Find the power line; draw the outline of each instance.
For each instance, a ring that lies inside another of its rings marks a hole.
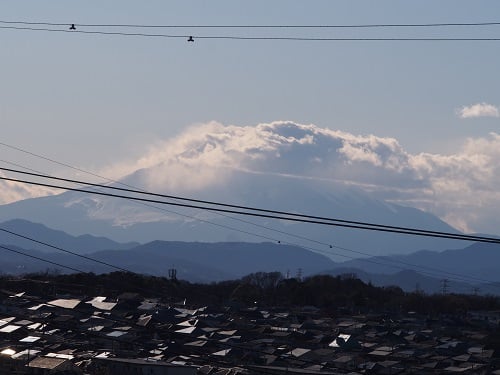
[[[136,202],[136,203],[165,212],[170,213],[205,223],[222,228],[227,229],[270,241],[277,242],[281,240],[257,233],[246,231],[241,229],[218,223],[216,223],[197,217],[178,212],[178,211],[171,210],[142,202]],[[120,182],[108,179],[91,172],[87,171],[38,155],[19,149],[18,150],[50,161],[54,163],[68,167],[73,169],[79,171],[125,186],[131,186]],[[220,215],[245,223],[270,230],[287,234],[288,233],[262,226],[258,224],[247,221],[227,215],[221,214]],[[40,172],[22,165],[4,160],[0,160],[1,162],[25,169],[39,174]],[[321,251],[317,249],[305,248],[314,251]],[[299,245],[294,244],[292,245],[303,247]],[[289,234],[287,235],[294,236],[293,234]],[[81,184],[82,186],[86,186],[85,184]]]
[[[355,259],[370,263],[404,270],[405,268],[393,264],[381,263],[375,260],[359,258],[337,253],[332,251],[327,252],[322,250],[275,239],[255,233],[245,231],[232,227],[197,218],[150,204],[138,202],[146,206],[193,219],[227,229],[233,230],[280,243],[296,246],[315,252],[324,253],[330,255],[334,255],[350,259]],[[471,276],[463,275],[438,269],[432,267],[412,264],[398,259],[384,258],[383,260],[393,263],[397,263],[412,267],[414,270],[427,275],[433,277],[437,275],[447,274],[460,278],[456,280],[470,282],[470,280],[492,283],[492,281]],[[217,213],[228,218],[286,235],[305,240],[318,244],[327,246],[331,249],[333,248],[369,257],[374,255],[368,253],[330,244],[324,242],[261,225],[228,215]],[[100,175],[35,153],[10,145],[0,142],[0,145],[49,161],[56,164],[112,182],[135,189],[133,186]],[[24,166],[4,160],[0,160],[5,163],[9,164],[46,176],[40,172]],[[85,186],[83,183],[79,185]]]
[[[310,251],[327,254],[328,256],[334,255],[353,260],[358,258],[330,251],[328,252],[323,250],[276,239],[259,234],[246,231],[194,217],[153,205],[141,202],[137,202],[143,205],[196,220],[220,227],[251,235],[276,242],[299,247]],[[362,252],[335,245],[329,244],[302,236],[271,228],[228,215],[218,214],[228,218],[287,235],[327,246],[333,248],[367,256],[372,256],[372,254]],[[12,146],[4,144],[6,146],[50,161],[57,164],[61,165],[104,179],[108,179],[95,173],[89,172],[55,160]],[[388,264],[381,263],[370,259],[360,259],[365,262],[401,269],[405,269],[404,268]],[[0,160],[5,163],[29,170],[36,173],[41,173],[37,171],[10,161]],[[387,259],[391,262],[405,264],[418,268],[430,268],[425,266],[413,265],[397,260]],[[118,181],[108,180],[124,186],[131,186]],[[425,274],[433,277],[436,275],[420,271]],[[439,275],[447,272],[442,270],[438,270]],[[481,281],[490,282],[492,281],[479,279]]]
[[[256,210],[262,212],[275,212],[283,216],[272,215],[252,212],[239,211],[219,208],[179,203],[143,198],[93,191],[65,186],[11,178],[5,177],[0,177],[0,179],[10,181],[65,190],[81,192],[89,194],[93,194],[127,199],[162,204],[220,212],[232,213],[242,215],[279,219],[306,223],[327,225],[345,227],[350,228],[371,230],[394,233],[446,238],[470,241],[500,243],[499,239],[488,237],[461,235],[443,232],[435,232],[411,228],[397,227],[391,227],[368,223],[356,222],[357,225],[350,225],[338,223],[341,220],[330,218],[326,218],[269,210],[242,207],[242,209],[247,209]],[[105,189],[128,190],[125,189],[90,183],[88,183],[89,186],[98,186]],[[68,181],[68,179],[53,177],[46,177],[57,180]],[[151,195],[158,196],[158,194],[150,193],[146,193],[139,191],[139,194]],[[82,181],[72,180],[74,183],[83,184],[87,184]],[[20,171],[19,173],[27,174],[29,173]],[[224,204],[218,204],[221,206],[228,206]]]
[[[328,252],[323,250],[276,239],[256,233],[246,231],[236,228],[187,215],[181,213],[145,203],[140,204],[167,212],[190,218],[216,226],[240,232],[276,242],[299,247],[308,250],[329,255],[333,255],[354,260],[359,260],[370,263],[405,270],[403,267],[385,263],[381,263],[372,259],[359,258],[337,253],[330,250]],[[359,251],[320,241],[303,236],[268,227],[228,215],[221,213],[216,213],[222,216],[261,228],[290,236],[296,238],[312,242],[317,244],[326,246],[330,249],[334,248],[356,254],[370,257],[374,255],[365,252]],[[50,162],[59,165],[100,178],[104,180],[135,189],[135,187],[116,180],[110,179],[101,175],[85,170],[27,150],[1,142],[0,145],[25,153]],[[465,277],[462,275],[426,266],[412,264],[401,260],[388,258],[383,259],[392,263],[398,263],[403,265],[412,267],[415,271],[426,274],[434,278],[436,275],[427,271],[435,272],[440,276],[444,273],[452,276]],[[24,166],[4,160],[0,160],[5,163],[26,169],[36,173],[40,172]],[[491,283],[492,281],[464,275],[466,277],[478,281]]]
[[[131,188],[135,188],[135,187],[116,180],[110,179],[101,175],[59,161],[15,146],[0,142],[1,145],[32,156],[48,161],[52,163],[66,167],[76,171],[80,172],[114,183]],[[255,233],[250,232],[218,223],[213,222],[174,211],[165,209],[165,208],[147,204],[142,202],[143,205],[174,214],[202,222],[219,227],[235,231],[260,238],[277,242],[278,241],[282,241],[271,237]],[[233,217],[222,213],[218,213],[219,215],[238,221],[258,227],[268,230],[307,240],[321,244],[321,243],[304,237],[267,227],[238,218]],[[9,161],[1,160],[2,162],[20,167],[36,173],[41,173],[34,170]],[[301,247],[308,249],[308,250],[319,251],[318,249],[313,249],[302,246]],[[335,245],[325,244],[330,247]],[[298,244],[293,244],[291,245],[300,246]],[[371,254],[364,254],[369,256]]]
[[[117,266],[111,264],[85,255],[79,254],[69,250],[47,243],[43,241],[37,240],[31,237],[14,232],[1,227],[0,226],[0,231],[22,238],[54,249],[60,251],[65,252],[78,257],[98,263],[115,269],[121,271],[129,273],[133,273],[133,271]]]
[[[75,253],[69,250],[37,240],[28,236],[19,234],[0,227],[0,231],[2,231],[48,247],[74,255],[88,260],[114,268],[120,271],[123,271],[129,273],[137,274],[137,272],[125,269],[115,265],[101,261],[97,259]],[[463,275],[438,269],[434,269],[430,267],[420,266],[401,261],[395,263],[401,263],[410,266],[420,268],[427,268],[436,273],[431,273],[427,271],[418,271],[431,277],[442,276],[444,273],[452,276],[451,278],[455,280],[469,283],[473,281],[477,281],[494,284],[494,281],[475,277],[473,276]],[[349,259],[354,259],[363,261],[384,266],[387,266],[398,269],[405,270],[403,267],[391,264],[384,264],[372,259],[362,259],[336,253],[332,253],[335,255],[345,257]],[[319,250],[315,249],[303,246],[298,246],[308,250],[317,251]],[[336,246],[334,247],[349,251],[356,251]],[[290,243],[292,245],[297,246],[297,245]]]
[[[68,253],[75,256],[80,257],[93,262],[100,264],[105,265],[123,272],[140,276],[140,274],[134,271],[128,270],[124,268],[96,259],[92,257],[82,255],[63,248],[58,246],[53,245],[33,238],[28,236],[13,232],[4,228],[0,228],[0,232],[1,231],[20,237],[25,239],[54,249],[60,251]],[[20,251],[5,247],[0,245],[0,248],[28,257],[69,269],[80,273],[88,273],[86,271],[57,263],[51,261],[44,258],[25,253]],[[130,283],[127,283],[134,289],[138,290],[142,292],[149,292],[149,290],[136,286]]]
[[[321,42],[350,41],[373,42],[377,41],[384,42],[400,41],[409,42],[443,42],[456,41],[465,42],[488,41],[500,41],[500,38],[494,37],[471,37],[467,38],[461,37],[394,37],[336,37],[291,37],[269,36],[246,36],[224,35],[205,35],[201,34],[197,35],[189,34],[169,34],[153,33],[131,32],[95,31],[62,29],[40,28],[20,26],[0,26],[0,29],[51,32],[89,34],[98,35],[136,37],[188,39],[188,41],[194,41],[195,39],[218,40],[277,41],[304,41]]]
[[[12,21],[0,20],[0,24],[43,26],[64,26],[69,27],[73,25],[77,27],[135,28],[195,28],[202,29],[206,28],[235,29],[278,29],[282,28],[287,29],[322,29],[345,28],[404,28],[408,27],[413,28],[458,27],[499,26],[500,22],[464,22],[428,23],[411,23],[405,24],[401,23],[359,24],[333,24],[311,25],[295,25],[291,24],[275,25],[257,25],[253,24],[241,25],[208,25],[186,24],[182,25],[164,24],[110,24],[88,23],[65,23],[43,22],[17,21]]]
[[[36,173],[26,172],[9,168],[0,167],[0,170],[38,177],[96,187],[124,192],[178,200],[213,206],[215,207],[202,206],[163,201],[153,200],[144,200],[155,203],[176,205],[176,206],[193,208],[219,212],[223,212],[254,216],[273,218],[295,221],[300,221],[305,218],[305,222],[316,224],[325,224],[329,223],[333,225],[359,229],[367,229],[392,232],[393,233],[411,234],[424,236],[439,237],[482,242],[500,243],[500,239],[490,237],[459,234],[447,232],[426,230],[409,227],[394,226],[326,217],[287,212],[239,205],[235,205],[218,202],[147,192],[140,190],[103,185],[79,180],[69,179]],[[62,189],[92,193],[87,190],[64,187],[57,185],[38,183],[31,181],[12,179],[5,177],[0,177],[2,179],[12,181]],[[136,197],[122,196],[112,194],[108,196],[114,196],[122,198],[128,198],[141,201],[142,199]],[[220,209],[216,207],[221,207],[249,211],[254,211],[250,212]],[[256,213],[273,214],[271,215],[262,215]],[[276,215],[282,215],[277,218]]]
[[[50,158],[15,146],[0,142],[0,145],[32,156],[48,161],[52,163],[67,167],[71,169],[103,179],[109,182],[117,182],[107,178],[95,173],[81,169],[77,167]],[[34,170],[24,167],[23,168],[36,172]],[[7,162],[13,164],[15,163]]]
[[[29,254],[1,245],[0,246],[1,249],[15,253],[31,258],[44,262],[68,269],[79,273],[86,273],[85,271],[75,268],[57,263],[43,258]]]
[[[269,237],[254,233],[245,231],[216,223],[211,222],[193,217],[191,218],[229,229],[238,231],[277,242],[298,247],[315,252],[338,256],[346,258],[398,269],[403,270],[407,269],[397,265],[384,263],[372,259],[364,259],[337,253],[332,251],[327,252],[319,249],[295,244],[290,242],[278,240]],[[397,263],[412,267],[412,269],[421,273],[432,277],[441,276],[445,274],[453,276],[455,280],[466,282],[479,281],[489,283],[493,283],[493,281],[466,275],[459,274],[431,267],[413,264],[400,260],[388,258],[383,260],[393,263]],[[224,216],[260,227],[271,230],[291,236],[328,246],[330,249],[334,248],[345,251],[367,256],[373,256],[371,254],[335,245],[329,244],[302,236],[275,229],[270,228],[226,215]],[[64,249],[21,235],[11,232],[10,233],[41,244],[79,256],[80,255]],[[22,168],[33,170],[15,163],[9,162],[4,160],[0,160],[5,163],[12,164]],[[166,209],[160,207],[143,203],[147,206],[162,210]],[[165,211],[175,213],[182,216],[191,217],[174,211],[167,210]],[[89,257],[85,257],[86,259],[98,262],[101,262]],[[105,264],[111,267],[120,269],[121,268],[109,264]],[[123,270],[126,272],[135,272],[128,270]]]
[[[19,234],[12,231],[0,228],[1,231],[20,237],[39,244],[83,258],[94,262],[108,266],[127,273],[137,274],[136,272],[98,260],[94,258],[78,254],[66,249],[40,241],[28,236]],[[431,269],[439,275],[445,274],[452,275],[451,279],[464,282],[479,281],[495,285],[494,281],[475,277],[473,276],[463,275],[446,271],[435,269],[429,267],[414,265],[401,261],[400,263],[414,267],[427,268]],[[52,262],[43,258],[31,255],[18,251],[5,248],[7,250],[36,259],[75,271],[85,273],[85,271],[80,270],[67,266]],[[405,268],[396,265],[380,263],[372,259],[360,259],[360,260],[371,263],[395,268],[404,270]],[[425,274],[432,277],[436,277],[436,275],[427,271],[420,271],[421,274]],[[333,253],[336,255],[352,259],[358,259],[346,255]],[[318,250],[305,247],[302,248],[312,250]],[[338,247],[340,249],[344,248]]]
[[[65,252],[78,257],[100,264],[105,265],[128,274],[134,274],[141,276],[137,272],[126,269],[94,258],[76,253],[58,246],[53,245],[33,238],[28,236],[13,232],[4,228],[0,228],[0,231],[14,235],[19,237],[54,249],[60,251]],[[25,253],[20,251],[5,247],[0,245],[0,248],[9,251],[28,257],[35,259],[74,271],[81,273],[87,273],[86,271],[57,263],[51,261],[44,258]],[[134,288],[142,292],[149,292],[149,290],[136,286],[130,283],[127,283]]]
[[[138,202],[143,205],[167,212],[194,219],[202,222],[262,238],[284,244],[300,247],[304,249],[329,255],[339,256],[344,258],[360,260],[366,262],[399,269],[407,269],[400,266],[385,263],[381,263],[372,259],[368,259],[358,258],[330,251],[326,251],[272,238],[267,236],[242,230],[232,227],[187,215],[150,204]],[[353,253],[370,257],[374,255],[368,253],[347,248],[320,241],[303,236],[268,227],[228,215],[221,213],[216,213],[222,216],[261,228],[318,244],[326,246],[331,249],[334,248]],[[435,272],[438,275],[446,274],[460,277],[462,281],[470,282],[463,277],[472,280],[491,283],[492,281],[470,276],[458,274],[426,266],[412,264],[401,260],[389,258],[384,258],[383,260],[408,266],[417,271],[432,277],[437,276],[427,271]],[[4,143],[0,142],[0,145],[46,160],[59,165],[103,179],[110,182],[136,189],[137,188],[119,181],[113,180],[103,176],[35,153]],[[10,164],[40,174],[42,173],[33,169],[8,161],[0,160],[5,163]]]
[[[458,235],[444,232],[430,233],[427,231],[415,229],[393,229],[381,227],[377,227],[376,224],[364,225],[361,221],[358,225],[341,223],[332,218],[320,219],[309,219],[302,217],[297,217],[297,214],[283,212],[281,216],[274,214],[269,214],[258,212],[250,212],[224,208],[201,206],[200,205],[171,202],[154,199],[135,197],[97,191],[91,191],[83,189],[51,184],[5,177],[0,177],[3,180],[52,188],[80,192],[90,194],[119,198],[144,202],[153,203],[205,210],[257,217],[282,220],[305,223],[357,229],[361,229],[382,232],[405,234],[429,237],[453,239],[465,241],[473,241],[500,244],[500,239],[488,237]],[[108,186],[100,185],[101,188],[109,188]]]
[[[325,251],[276,239],[270,237],[221,224],[184,214],[153,205],[142,203],[143,205],[167,212],[172,213],[216,226],[254,236],[260,238],[291,245],[298,246],[302,248],[316,252],[325,253]],[[367,256],[373,255],[363,252],[357,251],[332,244],[319,241],[295,234],[262,225],[221,213],[216,213],[222,216],[237,221],[257,227],[296,238],[312,242],[317,244],[326,246],[331,249],[333,247],[342,250]],[[15,146],[0,142],[1,145],[15,150],[71,169],[80,172],[111,182],[134,189],[135,187],[117,180],[110,179],[101,175],[59,161]],[[5,163],[19,167],[37,173],[39,172],[30,168],[8,161],[0,160]],[[358,259],[337,253],[330,252],[331,254],[351,259]],[[416,267],[423,267],[414,265]],[[394,262],[396,260],[390,260]],[[395,262],[404,263],[397,261]]]
[[[146,206],[192,219],[227,229],[254,236],[259,238],[296,246],[315,252],[321,252],[321,250],[303,246],[274,239],[270,237],[221,224],[198,218],[160,207],[141,202],[136,202]],[[16,233],[0,228],[0,230],[46,246],[89,260],[106,265],[113,268],[126,272],[136,273],[133,271],[129,270],[86,256],[81,255],[65,249]],[[57,164],[63,165],[76,170],[99,177],[105,179],[106,178],[90,172],[74,167],[70,165],[53,160],[9,145],[3,144],[4,145],[15,149],[50,161]],[[38,172],[30,168],[11,162],[3,160],[0,160],[2,162],[26,169],[38,173]],[[258,226],[260,225],[236,218],[233,219]],[[334,255],[354,259],[356,258],[334,253]],[[117,181],[109,180],[126,186],[130,186]],[[224,216],[232,218],[231,216],[225,215]]]
[[[489,280],[483,279],[472,276],[462,275],[455,273],[441,270],[430,267],[416,265],[412,264],[402,261],[389,259],[389,261],[406,265],[412,267],[413,269],[420,268],[419,272],[434,277],[436,276],[435,272],[439,275],[446,274],[454,276],[456,280],[468,282],[472,280],[491,283],[493,281]],[[390,264],[386,264],[378,262],[372,259],[360,259],[363,261],[380,265],[387,266],[400,269],[404,269],[403,267],[395,265]],[[370,254],[365,253],[354,250],[349,249],[338,246],[329,245],[330,248],[334,247],[343,250],[364,255],[370,256]],[[340,256],[351,259],[356,259],[356,258],[341,254],[330,252],[334,255]],[[309,248],[311,247],[299,246],[305,249],[314,251],[318,252],[322,252],[317,249]],[[33,174],[31,175],[43,176],[47,175]],[[427,269],[428,271],[422,271],[422,269]],[[83,182],[79,182],[80,184],[84,184]],[[430,273],[429,270],[435,273]],[[318,243],[322,242],[316,241]]]
[[[163,207],[160,207],[142,202],[136,202],[144,206],[156,209],[165,212],[170,213],[201,222],[216,226],[222,228],[231,230],[263,239],[277,242],[278,240],[274,238],[256,233],[251,232],[219,223],[215,223],[201,218],[181,213],[177,211],[169,210]],[[117,183],[124,186],[131,186],[114,180],[111,180],[97,174],[60,162],[17,148],[4,144],[0,142],[0,145],[4,145],[32,155],[75,170],[107,180],[107,181]],[[221,215],[242,222],[260,227],[273,231],[280,231],[262,226],[257,224],[227,215],[219,214]],[[40,172],[13,162],[4,160],[0,160],[1,162],[25,169],[39,174]],[[82,186],[86,186],[86,184],[81,184]],[[319,251],[314,249],[312,250]]]

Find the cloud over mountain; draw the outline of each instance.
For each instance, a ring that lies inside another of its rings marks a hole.
[[[125,175],[124,181],[153,191],[195,196],[229,186],[244,174],[278,176],[325,184],[332,183],[360,188],[373,194],[378,198],[422,209],[435,214],[461,230],[497,233],[500,222],[497,214],[500,207],[500,134],[492,133],[482,138],[469,139],[455,153],[447,155],[425,153],[413,154],[405,150],[396,139],[371,135],[356,135],[341,131],[284,121],[248,126],[225,125],[214,122],[193,126],[176,137],[156,143],[139,159],[110,166],[99,173],[116,178]],[[157,213],[145,221],[156,220]]]
[[[213,188],[228,183],[237,171],[260,174],[279,175],[284,177],[337,182],[360,187],[373,193],[380,198],[423,209],[436,214],[463,230],[494,230],[499,222],[495,212],[500,206],[500,193],[497,188],[500,184],[500,135],[493,133],[484,138],[468,139],[462,147],[453,154],[447,155],[425,153],[411,154],[404,149],[396,139],[380,137],[373,135],[355,135],[341,131],[283,121],[251,126],[227,126],[214,122],[190,128],[175,138],[159,143],[132,165],[127,165],[130,171],[142,169],[136,177],[146,188],[157,191],[196,192],[206,188]],[[124,172],[125,165],[118,168]]]

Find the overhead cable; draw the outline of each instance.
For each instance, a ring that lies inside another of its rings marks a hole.
[[[257,237],[288,245],[297,246],[304,249],[330,256],[333,255],[349,259],[358,260],[365,262],[398,269],[407,269],[396,264],[401,264],[423,274],[433,277],[444,274],[452,276],[457,280],[469,282],[472,280],[490,283],[493,281],[471,276],[463,275],[427,266],[413,264],[402,260],[389,258],[380,258],[374,259],[360,258],[337,253],[331,250],[332,248],[360,255],[371,257],[373,254],[351,249],[333,244],[320,241],[299,235],[261,225],[232,216],[221,213],[217,213],[218,215],[258,227],[304,240],[328,247],[329,251],[280,240],[256,233],[247,231],[184,214],[176,211],[168,210],[162,207],[141,202],[137,203],[163,211],[186,217],[220,227],[247,234]],[[100,178],[104,180],[135,189],[137,188],[119,181],[113,180],[98,174],[49,158],[15,146],[0,142],[0,145],[31,155],[74,170]],[[8,161],[0,160],[5,163],[29,170],[40,175],[47,176],[40,172],[24,166]],[[393,264],[384,263],[384,261],[392,263]],[[85,186],[83,183],[79,185]],[[141,192],[146,192],[142,189]]]
[[[133,273],[133,271],[99,260],[85,255],[79,254],[75,252],[50,244],[22,234],[17,233],[7,229],[0,227],[0,231],[31,241],[35,243],[43,245],[54,249],[60,251],[65,252],[78,257],[91,261],[113,268],[120,271],[126,272]]]
[[[178,212],[154,205],[142,202],[137,202],[138,204],[183,217],[212,225],[217,227],[234,231],[270,241],[276,242],[281,240],[264,235],[229,226],[224,224],[216,223],[208,220]],[[115,182],[124,186],[131,186],[117,181],[111,180],[93,173],[57,161],[40,156],[24,150],[18,149],[23,152],[45,159],[54,163],[68,167],[75,170],[107,180],[111,182]],[[0,159],[1,162],[28,170],[39,174],[40,172],[10,161]],[[280,232],[271,228],[264,227],[254,223],[237,218],[232,217],[228,215],[223,215],[238,221],[264,228],[273,231]],[[317,249],[307,248],[307,249],[315,251],[321,251]],[[80,185],[85,186],[85,183]]]
[[[219,212],[224,212],[264,217],[276,218],[275,215],[282,215],[278,218],[293,221],[299,221],[304,218],[308,223],[319,224],[334,223],[338,226],[350,227],[360,229],[369,229],[399,233],[449,238],[472,241],[500,243],[500,239],[490,237],[460,234],[438,231],[427,230],[415,228],[372,223],[319,216],[268,209],[203,200],[163,194],[147,192],[140,190],[110,186],[78,180],[64,178],[0,167],[0,170],[48,179],[85,185],[118,191],[163,198],[173,199],[207,205],[207,206],[192,205],[154,200],[146,200],[154,203],[167,204],[183,207],[202,209]],[[31,181],[11,179],[13,181],[60,189],[65,189],[77,191],[82,190],[87,193],[92,193],[87,190],[81,189],[76,190],[58,185],[54,185],[38,183]],[[243,210],[245,211],[224,210],[217,207]],[[136,197],[126,197],[117,195],[117,197],[121,197],[142,200]],[[273,216],[261,215],[256,213],[272,214]],[[9,180],[9,178],[1,177],[1,179]],[[243,212],[250,211],[254,214]],[[112,194],[109,196],[116,196]]]
[[[490,21],[492,22],[453,22],[431,23],[385,23],[363,24],[320,24],[312,25],[284,24],[280,25],[274,24],[261,25],[253,24],[242,25],[216,24],[209,25],[191,24],[122,24],[100,23],[61,23],[34,21],[14,21],[0,20],[0,24],[21,25],[44,26],[54,26],[67,27],[73,25],[76,27],[90,27],[121,28],[197,28],[201,29],[208,28],[218,28],[222,29],[226,28],[245,29],[278,29],[282,28],[287,29],[302,29],[357,28],[423,28],[446,27],[469,27],[492,26],[499,26],[500,22]]]
[[[262,228],[280,233],[300,239],[316,243],[317,244],[327,246],[330,250],[328,251],[273,238],[252,232],[247,231],[202,219],[153,205],[141,202],[136,202],[143,205],[203,222],[228,229],[244,233],[275,242],[286,245],[296,246],[303,249],[331,256],[333,255],[345,258],[402,270],[408,269],[399,265],[409,266],[413,270],[432,277],[441,276],[444,274],[451,276],[454,280],[467,282],[478,281],[488,283],[493,283],[493,281],[472,276],[464,275],[427,266],[409,263],[402,260],[389,258],[360,258],[339,253],[331,250],[334,248],[340,250],[370,257],[374,255],[365,252],[359,251],[336,245],[327,243],[273,228],[268,227],[220,213],[219,214],[223,216]],[[65,252],[73,253],[73,252],[50,245],[25,236],[10,232],[12,234],[21,236],[25,238]],[[39,173],[32,169],[9,161],[1,160],[0,161],[9,164]],[[87,259],[100,262],[87,256]],[[118,183],[129,187],[129,185],[115,181]],[[117,268],[111,264],[110,266]],[[92,172],[85,172],[92,174]],[[73,254],[79,256],[81,255]]]
[[[466,42],[489,41],[500,41],[500,38],[494,37],[311,37],[289,36],[240,36],[234,35],[174,34],[109,31],[94,31],[90,30],[42,28],[19,26],[0,26],[0,29],[19,30],[48,32],[63,33],[73,33],[114,36],[162,38],[186,39],[193,42],[195,39],[210,40],[226,40],[271,41],[336,42],[350,41],[371,42],[394,42],[398,41],[411,42],[448,42],[453,41]]]
[[[0,249],[15,253],[31,258],[60,267],[64,268],[80,273],[86,273],[85,271],[72,267],[60,264],[40,257],[29,254],[1,245],[0,244]]]
[[[446,274],[456,277],[473,279],[477,281],[488,282],[492,281],[486,280],[471,276],[463,275],[427,266],[413,264],[399,259],[385,258],[374,260],[375,259],[360,258],[337,253],[331,250],[332,248],[352,253],[369,257],[373,257],[373,254],[336,245],[332,243],[328,243],[296,234],[262,225],[233,216],[220,213],[215,213],[224,217],[260,228],[325,246],[330,249],[327,251],[320,249],[302,245],[287,241],[281,240],[260,234],[248,231],[185,214],[154,205],[142,202],[136,202],[145,206],[195,220],[226,229],[231,230],[280,243],[288,245],[297,246],[304,249],[330,256],[334,255],[349,259],[358,260],[393,268],[402,269],[407,269],[400,266],[381,262],[382,261],[410,266],[413,270],[435,277],[435,273],[439,275]],[[71,165],[15,146],[0,142],[0,145],[50,162],[80,172],[111,182],[134,189],[138,189],[128,184],[102,176],[96,173],[85,170]],[[42,173],[27,167],[8,161],[0,160],[5,163],[31,171],[42,175]]]
[[[185,214],[154,205],[142,202],[136,202],[145,206],[195,220],[222,228],[231,230],[250,235],[255,237],[293,246],[297,246],[304,249],[330,256],[334,255],[353,260],[360,260],[364,262],[400,269],[407,269],[400,266],[381,262],[382,261],[410,266],[413,270],[435,277],[435,273],[439,275],[445,274],[473,279],[477,281],[487,282],[491,281],[478,278],[471,276],[466,276],[427,266],[412,264],[399,259],[385,258],[377,260],[350,256],[332,251],[332,248],[352,253],[369,257],[373,257],[373,254],[336,245],[332,243],[328,243],[296,234],[262,225],[236,217],[222,213],[215,213],[224,217],[260,228],[293,237],[327,247],[329,250],[320,249],[274,238],[257,233],[244,230],[197,217]],[[134,189],[138,189],[131,185],[112,179],[103,176],[39,154],[8,144],[0,142],[1,145],[15,150],[50,162],[80,172],[123,186]],[[4,160],[0,160],[5,163],[28,170],[35,173],[42,174],[42,173],[31,168],[8,161]],[[79,185],[85,186],[83,183]]]
[[[1,180],[16,182],[38,186],[42,186],[57,189],[73,191],[89,194],[99,195],[138,201],[198,209],[242,215],[305,223],[347,228],[368,230],[373,231],[411,235],[440,238],[455,239],[457,240],[483,242],[500,244],[500,239],[489,237],[479,236],[459,235],[451,233],[441,232],[433,232],[409,228],[399,227],[402,229],[389,228],[385,226],[378,226],[374,224],[358,222],[360,224],[347,224],[332,218],[318,219],[308,219],[306,215],[299,215],[291,213],[283,212],[279,215],[277,214],[263,213],[267,211],[262,208],[261,212],[253,212],[224,208],[196,205],[198,204],[187,204],[168,201],[130,196],[123,195],[98,191],[91,191],[84,189],[27,180],[17,179],[5,177],[0,177]],[[100,187],[105,189],[110,188],[102,184]],[[94,186],[97,184],[90,184],[89,185]]]
[[[101,261],[92,257],[81,255],[61,247],[46,243],[47,242],[40,241],[28,236],[24,235],[2,228],[0,230],[5,232],[31,241],[39,244],[83,258],[101,264],[126,272],[135,274],[136,272],[119,267],[106,262]],[[437,274],[441,275],[445,274],[450,275],[450,279],[457,281],[470,283],[472,280],[495,285],[494,281],[471,276],[463,275],[455,273],[423,266],[413,265],[402,261],[397,263],[406,264],[413,267],[423,268],[427,268],[435,272],[433,273],[423,270],[419,270],[418,272],[435,278]],[[42,258],[14,250],[5,248],[7,250],[36,259],[72,270],[78,272],[86,272],[71,267],[52,262]],[[366,262],[399,269],[403,270],[407,269],[395,264],[384,264],[372,259],[359,259],[360,260]],[[332,254],[351,259],[357,259],[343,254],[334,253]],[[318,250],[307,247],[299,246],[305,249],[316,251]],[[341,247],[335,246],[335,247],[340,249],[349,250]],[[86,191],[86,192],[90,193],[92,192]]]

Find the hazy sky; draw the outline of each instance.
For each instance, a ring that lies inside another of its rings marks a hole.
[[[190,125],[214,121],[226,125],[242,126],[284,120],[363,135],[395,138],[410,153],[456,154],[467,138],[488,137],[490,132],[500,133],[500,74],[500,41],[478,42],[339,42],[244,41],[196,39],[194,43],[179,39],[104,36],[0,29],[1,52],[0,141],[52,157],[58,160],[95,170],[143,155],[150,145],[181,133]],[[478,22],[500,21],[500,1],[423,0],[417,1],[319,1],[233,1],[125,1],[42,1],[4,0],[0,4],[0,20],[69,23],[208,25],[221,24],[344,24]],[[363,37],[500,37],[500,26],[471,28],[453,27],[435,29],[291,30],[246,30],[154,29],[145,31],[192,35]],[[13,161],[26,161],[19,155],[0,147],[1,158]],[[49,171],[55,168],[43,165]]]

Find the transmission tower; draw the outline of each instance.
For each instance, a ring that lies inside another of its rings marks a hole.
[[[168,270],[168,275],[170,280],[177,280],[177,270],[174,268],[172,268]]]
[[[441,286],[442,294],[444,295],[448,294],[449,288],[449,280],[447,279],[442,279],[441,282]]]
[[[297,273],[297,277],[296,275],[297,280],[301,281],[302,279],[302,270],[303,272],[302,268],[298,268]]]

